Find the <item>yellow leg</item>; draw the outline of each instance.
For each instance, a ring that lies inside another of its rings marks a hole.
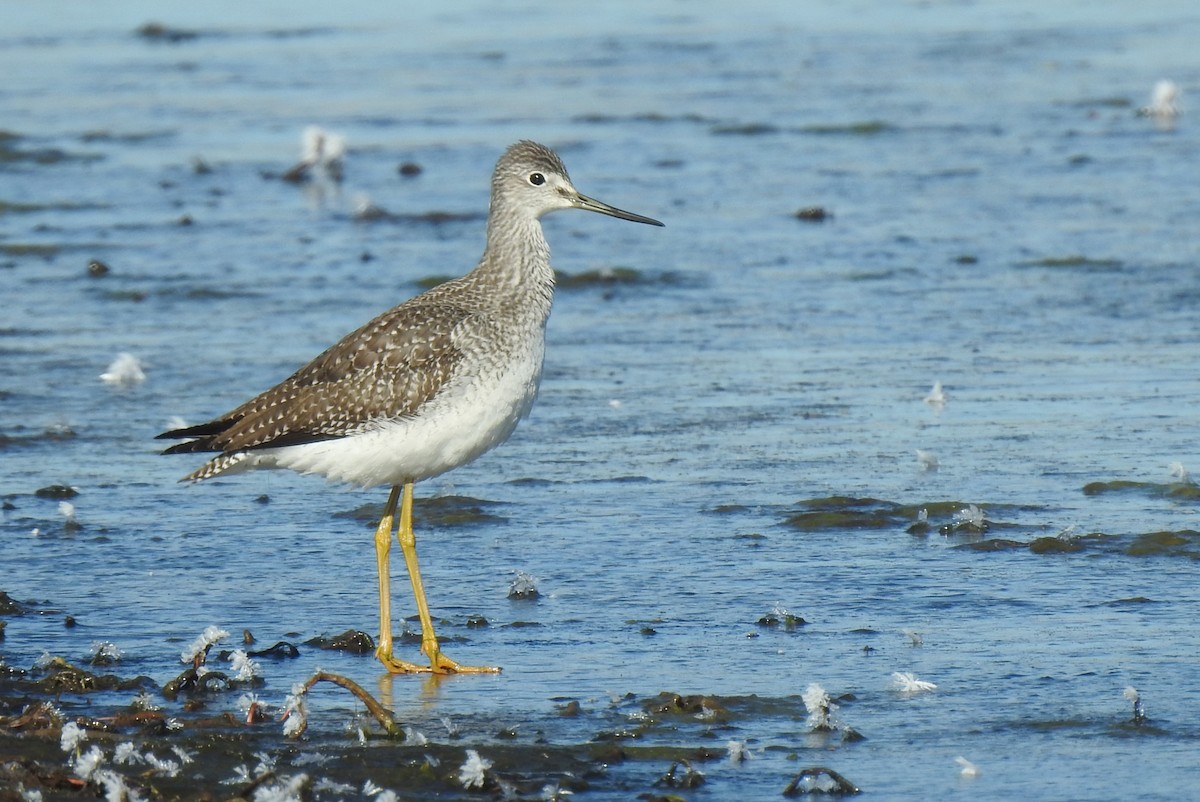
[[[375,539],[378,572],[380,615],[380,635],[375,655],[391,673],[411,673],[429,669],[394,658],[390,610],[390,575],[389,554],[395,513],[401,490],[400,486],[394,486],[391,491],[384,513],[377,528]]]
[[[477,667],[460,665],[442,654],[433,626],[426,599],[417,559],[412,521],[413,483],[409,482],[404,485],[400,509],[400,520],[397,536],[402,549],[417,605],[422,631],[422,651],[430,660],[430,670],[438,674],[453,673],[497,673],[501,670],[496,667]],[[393,488],[393,497],[397,488]]]

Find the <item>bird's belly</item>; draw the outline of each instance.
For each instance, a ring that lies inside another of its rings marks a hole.
[[[502,374],[486,379],[456,379],[413,416],[382,420],[360,434],[307,444],[268,450],[274,453],[261,455],[262,467],[281,467],[366,487],[397,484],[434,477],[468,462],[506,440],[531,407],[536,396],[541,370],[540,352],[535,359],[519,361]]]

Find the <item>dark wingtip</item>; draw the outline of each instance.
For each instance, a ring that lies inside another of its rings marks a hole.
[[[174,429],[156,435],[154,439],[185,439],[191,442],[176,444],[162,453],[191,453],[197,451],[220,450],[211,448],[208,441],[226,430],[236,422],[237,418],[219,419],[196,425]]]
[[[167,455],[185,453],[193,453],[198,450],[205,450],[203,449],[197,449],[198,441],[189,441],[175,444],[161,451],[160,454]]]
[[[193,438],[211,435],[220,430],[215,423],[210,423],[170,430],[156,435],[155,439],[178,439]]]

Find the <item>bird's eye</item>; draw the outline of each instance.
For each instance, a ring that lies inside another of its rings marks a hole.
[[[543,174],[539,172],[535,172],[530,174],[528,179],[531,184],[535,186],[542,186],[545,182],[545,178]]]

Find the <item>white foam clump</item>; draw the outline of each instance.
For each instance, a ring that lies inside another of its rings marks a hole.
[[[324,766],[333,758],[329,755],[316,753],[317,752],[301,752],[292,759],[293,766]]]
[[[73,770],[76,776],[84,780],[89,780],[102,764],[104,760],[104,756],[102,751],[99,746],[93,745],[89,750],[77,756],[73,762]]]
[[[913,673],[907,672],[894,672],[891,676],[893,687],[902,693],[909,694],[914,694],[936,690],[937,685],[932,682],[918,679]]]
[[[241,682],[248,682],[259,676],[260,672],[260,667],[259,663],[250,658],[244,650],[239,649],[233,651],[230,656],[231,667],[236,673],[235,680]]]
[[[161,708],[150,695],[147,691],[142,691],[132,700],[132,705],[135,709],[145,711],[155,711]]]
[[[351,793],[357,790],[355,786],[339,782],[330,778],[318,778],[318,780],[313,784],[312,791],[317,794],[329,793],[334,794],[342,794]]]
[[[137,753],[135,745],[131,742],[123,742],[118,744],[114,751],[113,762],[119,765],[134,764],[140,760],[141,756]]]
[[[366,779],[363,784],[362,791],[362,795],[367,798],[375,797],[376,802],[398,802],[398,798],[395,792],[381,787],[377,785],[370,779]]]
[[[1124,698],[1131,702],[1133,707],[1133,723],[1140,725],[1145,722],[1146,718],[1140,695],[1136,688],[1129,686],[1124,689],[1123,694]]]
[[[316,125],[312,125],[305,128],[302,134],[302,160],[312,165],[329,168],[338,166],[346,152],[346,141],[344,136],[332,132],[328,132]]]
[[[510,583],[508,593],[508,598],[536,598],[539,594],[536,582],[533,576],[523,571],[518,570]]]
[[[181,653],[181,662],[187,663],[192,662],[200,655],[206,651],[209,647],[230,636],[230,632],[214,625],[209,625],[192,643],[188,648]]]
[[[63,752],[74,753],[87,738],[86,731],[75,722],[67,722],[62,729],[60,739],[60,744]]]
[[[954,513],[954,519],[959,524],[965,524],[973,526],[977,528],[982,528],[986,522],[985,513],[981,508],[974,504],[969,504],[968,506]]]
[[[806,723],[809,728],[815,730],[823,730],[832,729],[831,714],[837,709],[837,705],[833,703],[827,692],[817,683],[810,683],[801,696],[809,715]]]
[[[268,752],[256,752],[253,756],[258,762],[254,769],[255,776],[259,776],[274,771],[277,760],[277,756]],[[292,762],[296,765],[302,765],[298,761],[299,756],[297,756],[297,760]]]
[[[353,219],[360,221],[368,221],[388,218],[392,215],[390,212],[374,202],[368,194],[364,193],[357,193],[354,197],[352,215]]]
[[[935,408],[939,409],[945,406],[947,398],[942,385],[940,381],[936,381],[933,385],[929,394],[923,399],[925,403]]]
[[[177,777],[181,768],[180,763],[172,760],[159,758],[151,753],[147,752],[142,755],[142,761],[147,765],[155,772],[168,777]]]
[[[23,784],[19,783],[16,790],[20,795],[22,802],[43,802],[43,796],[41,790],[37,789],[26,789]]]
[[[127,785],[124,777],[114,771],[106,769],[99,769],[92,776],[92,782],[100,786],[104,791],[104,798],[109,802],[143,802],[143,797],[132,788]]]
[[[251,783],[255,779],[250,770],[245,764],[234,767],[234,773],[232,777],[222,780],[220,784],[227,785],[243,785]]]
[[[276,782],[268,785],[261,786],[255,790],[253,798],[254,802],[301,802],[305,799],[304,790],[309,781],[308,775],[302,773],[294,776],[282,778]]]
[[[256,693],[244,693],[237,699],[236,706],[246,717],[247,723],[253,723],[256,715],[267,711],[267,705],[260,700]]]
[[[1166,79],[1158,80],[1153,89],[1150,104],[1138,110],[1142,115],[1163,119],[1173,119],[1179,115],[1180,110],[1177,102],[1181,93],[1178,85],[1173,81]]]
[[[146,377],[142,363],[132,354],[122,352],[117,356],[104,373],[100,374],[99,378],[104,382],[111,385],[131,385],[143,382]]]
[[[825,773],[806,775],[797,785],[795,790],[801,795],[816,794],[832,794],[841,792],[841,786],[836,779]]]
[[[114,643],[110,641],[96,641],[91,644],[93,662],[100,661],[115,662],[120,660],[123,656],[123,651]]]
[[[485,783],[487,770],[491,768],[493,762],[481,757],[474,749],[467,749],[466,754],[466,760],[459,769],[458,780],[465,788],[483,788]]]
[[[168,759],[159,758],[151,752],[139,753],[132,742],[122,742],[116,746],[112,760],[116,765],[131,765],[143,764],[149,767],[151,771],[172,778],[177,777],[183,764],[190,763],[193,759],[190,754],[178,746],[172,747],[173,753],[179,758],[179,762]]]
[[[560,802],[566,797],[574,795],[571,790],[563,788],[558,783],[553,783],[544,785],[538,798],[544,802]]]
[[[244,764],[234,767],[234,777],[221,781],[226,785],[238,785],[251,783],[274,771],[276,762],[275,756],[265,752],[258,752],[253,756],[259,761],[253,769]],[[297,756],[297,760],[293,761],[295,766],[303,765],[299,758],[304,758],[303,754]]]
[[[343,161],[346,151],[346,140],[342,135],[325,131],[318,126],[310,125],[302,132],[302,150],[301,161],[285,175],[285,180],[301,180],[310,177],[340,182],[343,174]]]
[[[727,742],[726,746],[728,759],[731,763],[738,764],[742,763],[754,757],[744,741],[732,739]]]
[[[284,721],[283,734],[288,737],[296,736],[303,731],[307,725],[307,707],[305,703],[306,689],[303,683],[296,683],[292,688],[292,693],[286,697],[282,716]]]

